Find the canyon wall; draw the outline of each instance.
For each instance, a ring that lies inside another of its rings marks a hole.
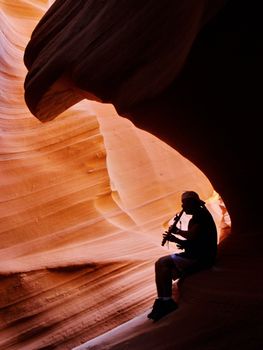
[[[113,104],[119,114],[129,119],[138,127],[156,136],[178,151],[205,173],[215,190],[222,196],[231,217],[232,234],[220,244],[218,264],[215,269],[191,277],[183,283],[181,309],[167,320],[164,334],[164,327],[141,329],[116,342],[113,338],[109,348],[116,349],[152,348],[211,349],[226,349],[233,348],[258,350],[262,341],[261,319],[263,300],[263,286],[261,282],[263,236],[259,218],[262,198],[260,162],[261,156],[261,132],[260,121],[262,117],[261,87],[262,77],[262,25],[260,5],[258,1],[247,2],[238,0],[220,1],[167,1],[157,2],[147,1],[142,4],[133,1],[77,2],[68,0],[56,2],[38,24],[25,52],[25,62],[28,72],[25,84],[25,100],[32,113],[42,121],[51,120],[76,102],[86,98]],[[166,344],[162,342],[165,333]]]
[[[24,99],[24,83],[27,72],[23,62],[24,54],[33,29],[51,4],[47,1],[1,1],[1,128],[0,134],[1,156],[1,218],[0,229],[1,235],[0,254],[1,258],[0,275],[1,290],[0,295],[1,349],[69,349],[130,319],[149,307],[155,295],[153,264],[158,257],[168,253],[167,248],[160,246],[163,231],[174,214],[180,210],[180,196],[182,191],[190,189],[197,191],[211,209],[220,231],[223,225],[228,226],[229,218],[223,223],[224,205],[208,179],[201,170],[170,146],[148,132],[136,127],[129,120],[118,115],[113,105],[84,100],[67,110],[68,106],[89,95],[78,87],[68,87],[69,80],[59,85],[62,104],[57,99],[47,100],[43,106],[52,113],[60,105],[64,111],[52,121],[43,123],[30,113]],[[33,91],[42,91],[45,86],[39,80]],[[75,93],[82,98],[70,100]],[[42,68],[37,68],[36,74],[42,74]]]

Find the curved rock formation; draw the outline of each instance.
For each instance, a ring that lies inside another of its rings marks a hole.
[[[128,1],[56,1],[36,27],[25,53],[25,62],[29,71],[25,83],[25,99],[32,113],[43,121],[51,119],[85,97],[113,103],[120,114],[132,120],[135,125],[159,137],[199,167],[209,178],[212,184],[191,163],[154,137],[136,128],[130,123],[103,109],[101,105],[89,102],[69,110],[50,123],[41,124],[29,114],[23,102],[22,84],[25,72],[22,66],[22,55],[32,29],[49,4],[44,1],[11,2],[2,0],[3,16],[3,91],[3,181],[2,274],[18,272],[2,279],[2,344],[3,348],[36,349],[52,347],[65,349],[91,338],[136,315],[149,305],[154,294],[152,262],[163,250],[155,243],[159,238],[162,224],[176,208],[180,190],[191,184],[205,199],[213,195],[213,188],[221,194],[231,215],[232,234],[220,244],[219,262],[215,269],[191,277],[182,284],[180,309],[159,326],[134,328],[119,338],[111,335],[105,346],[109,349],[163,349],[167,348],[196,349],[248,348],[257,350],[262,343],[261,322],[263,291],[261,280],[262,261],[261,246],[263,240],[258,215],[261,204],[260,173],[257,168],[261,155],[259,119],[262,110],[259,87],[262,79],[262,59],[261,22],[256,2],[249,5],[237,0],[211,2],[207,1],[140,2]],[[165,174],[159,170],[164,158],[170,163]],[[178,171],[178,163],[181,169],[171,188],[165,186]],[[131,168],[125,163],[127,151],[131,160]],[[75,272],[66,266],[81,265]],[[19,11],[27,25],[14,12]],[[5,107],[5,103],[12,105],[12,111]],[[94,345],[103,349],[103,342]],[[107,166],[106,153],[111,160]],[[92,348],[95,343],[82,346]],[[117,134],[124,127],[128,130]]]
[[[255,119],[257,111],[254,107],[258,97],[255,90],[250,87],[255,85],[256,72],[250,73],[247,68],[255,65],[253,57],[257,57],[258,45],[257,22],[253,20],[253,13],[245,8],[244,4],[232,0],[224,7],[225,1],[210,2],[201,0],[188,2],[174,1],[170,4],[147,1],[143,4],[130,1],[119,2],[111,1],[99,3],[95,1],[82,2],[66,1],[56,1],[34,30],[25,52],[25,62],[29,70],[25,84],[25,98],[30,109],[40,120],[47,120],[54,117],[65,108],[86,96],[113,103],[119,112],[128,116],[138,126],[156,135],[170,144],[195,163],[208,175],[216,189],[225,198],[235,225],[239,222],[241,227],[254,223],[256,216],[242,215],[243,221],[233,219],[240,216],[240,211],[249,213],[251,195],[247,189],[250,170],[256,160],[257,138],[250,138],[250,144],[242,147],[245,138],[255,132],[253,123],[241,122],[250,116]],[[224,175],[220,170],[223,166],[230,170]],[[219,10],[219,14],[213,21],[209,21]],[[240,202],[239,197],[242,192],[244,200]],[[237,197],[238,203],[230,205]],[[246,54],[246,49],[251,50],[251,54]],[[249,43],[250,32],[253,39]],[[213,122],[223,119],[221,123]],[[177,127],[169,127],[175,123]]]
[[[156,96],[172,83],[182,69],[193,42],[200,29],[226,0],[215,0],[211,6],[207,0],[169,1],[120,1],[116,0],[106,1],[69,1],[57,0],[41,20],[33,32],[25,52],[25,63],[29,71],[25,83],[25,98],[32,113],[42,120],[47,120],[53,118],[66,108],[85,97],[97,99],[113,103],[118,112],[123,113],[140,102]]]
[[[182,191],[190,188],[198,191],[210,206],[220,229],[222,213],[217,203],[217,196],[209,180],[200,170],[172,148],[152,135],[135,127],[129,120],[119,117],[112,105],[83,101],[60,115],[52,122],[43,124],[31,115],[25,103],[23,85],[26,73],[23,63],[24,50],[28,42],[32,31],[49,6],[49,1],[13,1],[1,0],[1,118],[0,123],[1,167],[0,276],[0,348],[25,350],[36,349],[69,349],[130,319],[149,307],[155,294],[153,270],[153,261],[168,251],[160,246],[161,236],[164,225],[180,207],[179,199]],[[45,84],[38,81],[34,92],[43,91]],[[58,102],[55,98],[51,104],[46,104],[47,110]],[[63,109],[68,103],[63,100]]]
[[[257,169],[261,155],[261,147],[259,123],[262,115],[262,107],[259,89],[262,78],[262,26],[258,2],[247,3],[233,0],[200,32],[189,55],[188,60],[180,75],[162,95],[150,101],[146,101],[129,112],[136,124],[167,140],[203,170],[223,197],[229,210],[232,222],[232,234],[220,246],[220,258],[215,270],[203,272],[189,278],[182,284],[180,308],[158,325],[147,324],[143,319],[137,320],[102,337],[86,343],[77,349],[88,349],[105,348],[113,350],[126,349],[247,349],[259,350],[262,343],[261,317],[263,309],[263,285],[260,277],[263,264],[262,251],[262,228],[257,216],[260,210],[262,195],[260,173]],[[172,120],[177,127],[171,128]]]

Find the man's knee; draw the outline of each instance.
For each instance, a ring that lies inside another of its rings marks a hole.
[[[155,267],[156,269],[163,268],[168,268],[166,267],[172,268],[173,262],[171,257],[169,256],[165,256],[160,258],[155,262]]]

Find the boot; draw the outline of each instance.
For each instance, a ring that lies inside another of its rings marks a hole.
[[[153,305],[152,311],[147,315],[148,318],[154,320],[152,321],[157,321],[166,315],[177,309],[178,307],[177,303],[172,299],[167,300],[157,299],[156,299]]]

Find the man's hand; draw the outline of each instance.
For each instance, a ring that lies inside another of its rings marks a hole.
[[[164,233],[163,235],[163,239],[167,240],[165,241],[175,242],[175,238],[177,238],[171,233]]]
[[[181,250],[185,249],[185,247],[183,243],[182,242],[180,243],[176,243],[177,248]]]
[[[186,248],[187,246],[187,240],[183,240],[177,239],[177,240],[176,244],[177,248],[182,250]]]

